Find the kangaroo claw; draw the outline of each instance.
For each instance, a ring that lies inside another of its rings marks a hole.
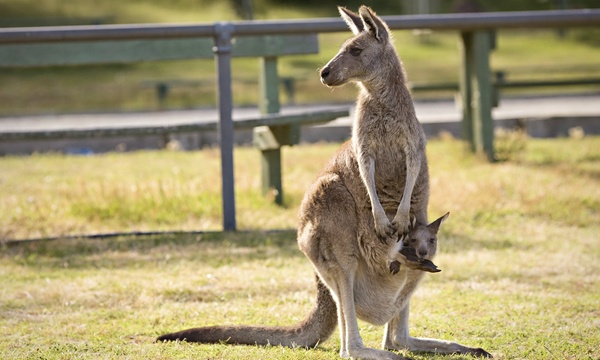
[[[401,242],[405,242],[408,236],[408,233],[403,233],[405,234],[398,234],[397,241],[398,242],[403,241]]]
[[[387,243],[388,238],[390,238],[395,234],[396,230],[394,226],[390,223],[386,228],[385,226],[385,230],[381,232],[377,231],[377,235],[379,240],[384,244],[388,244]]]
[[[411,215],[410,216],[410,223],[409,230],[413,230],[416,226],[416,222],[417,220],[415,216]]]

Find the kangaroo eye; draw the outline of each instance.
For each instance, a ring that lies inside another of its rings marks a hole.
[[[349,53],[354,56],[359,56],[363,50],[363,49],[357,47],[353,47],[349,49]]]
[[[430,244],[434,244],[435,242],[435,238],[430,238],[429,241]]]
[[[411,245],[412,244],[416,244],[417,243],[417,239],[413,239],[415,238],[411,239],[410,240]]]

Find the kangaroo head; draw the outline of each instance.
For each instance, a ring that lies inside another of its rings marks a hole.
[[[338,7],[341,16],[349,26],[354,35],[344,43],[334,58],[330,60],[320,73],[322,83],[328,86],[339,86],[351,82],[359,82],[366,81],[377,76],[377,68],[382,61],[390,51],[395,55],[395,51],[391,43],[391,36],[387,25],[368,7],[363,5],[359,9],[359,14],[355,13],[343,7]]]
[[[409,233],[403,242],[403,246],[409,247],[413,248],[420,259],[432,259],[436,252],[437,248],[437,234],[442,224],[450,214],[446,212],[446,214],[434,221],[428,225],[416,224]]]

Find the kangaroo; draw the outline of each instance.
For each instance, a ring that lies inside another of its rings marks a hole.
[[[361,6],[358,14],[339,6],[340,14],[354,33],[354,37],[345,42],[338,53],[321,71],[321,81],[328,86],[338,86],[351,82],[359,83],[360,91],[351,140],[343,144],[308,189],[300,207],[297,237],[299,248],[313,264],[316,274],[317,295],[314,307],[302,323],[287,327],[241,326],[214,326],[194,328],[160,336],[157,341],[185,340],[190,342],[259,345],[273,345],[313,348],[331,336],[337,325],[340,336],[340,354],[341,358],[382,359],[404,359],[393,350],[404,350],[443,353],[459,353],[485,357],[492,357],[484,350],[442,340],[410,337],[408,329],[410,299],[424,274],[413,261],[408,261],[401,253],[403,241],[386,242],[395,236],[412,244],[421,259],[432,259],[436,252],[438,231],[448,214],[428,224],[427,209],[429,190],[428,172],[424,149],[425,143],[423,132],[417,120],[401,63],[392,44],[388,27],[369,7]],[[369,348],[364,345],[358,329],[358,318],[375,325],[385,325],[382,349]],[[391,272],[390,261],[397,261],[402,264],[395,275]],[[410,223],[410,215],[416,219],[413,227]]]

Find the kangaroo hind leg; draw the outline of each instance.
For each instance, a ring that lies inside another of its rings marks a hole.
[[[354,300],[353,280],[353,271],[336,271],[336,276],[330,272],[324,277],[328,278],[326,282],[332,293],[338,307],[338,324],[340,328],[340,356],[343,358],[385,360],[403,360],[404,358],[392,352],[388,351],[365,347],[359,331],[357,316]]]

